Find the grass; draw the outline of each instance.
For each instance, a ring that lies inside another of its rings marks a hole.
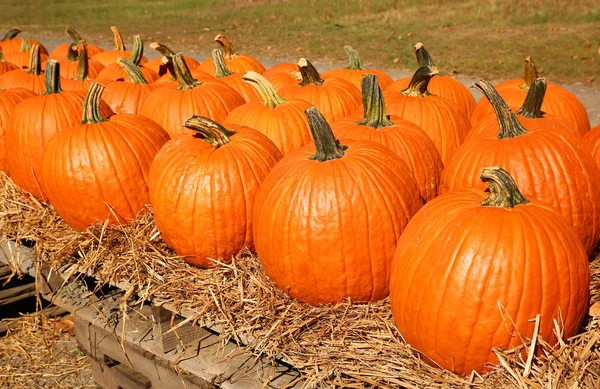
[[[109,26],[118,25],[129,42],[131,35],[140,33],[146,42],[158,40],[175,48],[207,56],[215,45],[211,39],[218,33],[225,33],[236,45],[239,51],[270,61],[296,61],[301,56],[327,63],[340,63],[346,60],[342,46],[350,45],[357,49],[369,67],[415,70],[415,62],[412,47],[418,40],[424,43],[443,72],[495,79],[512,78],[520,74],[525,56],[530,55],[543,70],[542,75],[555,82],[587,82],[598,87],[600,80],[591,81],[600,75],[600,3],[596,0],[541,0],[533,3],[523,0],[456,0],[442,1],[420,0],[303,0],[299,1],[239,0],[222,1],[200,0],[169,1],[165,0],[103,0],[88,2],[69,0],[3,0],[0,6],[2,17],[0,28],[19,26],[31,37],[65,39],[64,26],[72,25],[91,42],[105,46],[111,43]]]

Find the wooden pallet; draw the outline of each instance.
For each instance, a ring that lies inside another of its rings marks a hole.
[[[218,333],[219,326],[201,327],[193,324],[191,318],[196,317],[194,312],[177,312],[170,304],[147,303],[142,306],[134,305],[133,299],[129,299],[125,316],[119,304],[123,303],[127,285],[102,288],[102,293],[94,293],[87,283],[94,283],[93,279],[82,277],[77,268],[70,266],[53,272],[35,260],[35,251],[12,242],[0,243],[0,262],[36,277],[36,289],[42,297],[73,313],[75,318],[75,334],[79,346],[90,358],[94,379],[99,386],[109,389],[172,388],[202,389],[207,388],[299,388],[303,383],[301,375],[294,369],[281,361],[255,357],[232,342],[223,343]]]

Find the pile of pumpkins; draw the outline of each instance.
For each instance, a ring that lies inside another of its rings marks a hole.
[[[589,257],[600,240],[600,127],[591,130],[585,107],[570,93],[538,76],[534,62],[527,57],[524,77],[493,85],[483,79],[473,85],[485,95],[477,105],[468,89],[452,78],[442,76],[421,43],[414,46],[419,66],[411,79],[392,80],[385,72],[364,67],[357,53],[347,46],[348,67],[320,74],[307,59],[266,68],[249,56],[236,53],[230,41],[220,34],[214,39],[221,46],[202,64],[157,42],[149,45],[161,53],[161,59],[146,61],[140,36],[134,37],[133,51],[126,51],[119,31],[114,26],[115,48],[109,52],[88,44],[71,28],[66,29],[73,41],[48,53],[37,40],[17,38],[18,29],[10,30],[0,44],[0,167],[23,189],[52,205],[67,224],[80,231],[95,223],[128,223],[152,204],[157,226],[167,244],[192,265],[204,268],[228,261],[248,248],[256,253],[273,283],[291,296],[314,306],[348,300],[361,304],[389,297],[395,322],[404,339],[432,363],[460,374],[485,371],[498,362],[492,348],[517,346],[536,332],[551,344],[575,334],[589,306]]]

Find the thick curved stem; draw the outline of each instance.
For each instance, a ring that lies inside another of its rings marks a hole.
[[[352,48],[353,47],[348,46],[344,46],[348,59],[348,65],[347,69],[354,70],[363,70],[364,68],[363,64],[357,51]]]
[[[122,36],[119,30],[116,26],[111,26],[111,31],[113,32],[114,40],[114,50],[118,50],[122,51],[126,50],[123,40]]]
[[[42,71],[41,67],[40,48],[39,44],[37,42],[33,44],[33,45],[30,52],[29,65],[29,67],[27,71],[29,74],[40,75]]]
[[[31,43],[29,39],[27,38],[22,38],[22,40],[20,50],[22,52],[27,52],[31,50]]]
[[[546,91],[547,84],[545,78],[537,78],[531,85],[525,100],[522,106],[516,113],[524,117],[532,119],[533,118],[541,118],[544,116],[544,112],[541,109],[544,99]]]
[[[231,136],[235,135],[235,131],[229,130],[216,122],[208,118],[194,115],[184,123],[185,127],[192,130],[197,131],[204,141],[216,148],[218,148],[231,142]]]
[[[168,47],[167,46],[157,42],[153,42],[148,46],[153,49],[157,51],[163,56],[172,56],[176,54],[173,50]]]
[[[71,27],[67,25],[66,30],[66,31],[76,45],[83,39],[79,33]]]
[[[131,83],[138,84],[148,84],[147,80],[144,77],[141,69],[137,66],[131,61],[122,57],[118,57],[117,64],[122,67],[130,79]]]
[[[480,178],[489,187],[489,194],[485,200],[480,204],[484,206],[508,208],[513,208],[521,204],[527,204],[529,202],[520,192],[515,181],[508,172],[500,167],[494,166],[496,167],[487,167],[483,169]]]
[[[428,66],[434,69],[435,65],[435,64],[430,56],[428,52],[424,47],[424,45],[420,42],[415,45],[415,53],[419,67]]]
[[[46,67],[45,74],[45,91],[42,95],[47,95],[55,93],[61,93],[62,91],[60,83],[60,65],[58,61],[52,60],[48,60]]]
[[[528,92],[530,87],[534,80],[538,78],[538,71],[536,66],[531,57],[527,56],[525,59],[524,76],[524,83],[519,86],[526,92]]]
[[[422,66],[415,72],[410,82],[408,87],[401,92],[403,95],[417,97],[424,97],[431,94],[427,90],[430,79],[439,74],[436,67],[432,68],[428,66]]]
[[[488,100],[494,109],[499,123],[500,129],[497,139],[513,138],[528,133],[528,131],[521,125],[516,116],[495,89],[488,81],[482,79],[471,86],[481,91]]]
[[[6,33],[2,39],[0,40],[3,41],[10,40],[15,38],[15,37],[23,31],[20,28],[16,27],[15,27],[6,32]]]
[[[101,96],[104,90],[104,85],[94,82],[93,82],[85,96],[84,100],[83,109],[82,124],[94,124],[101,123],[107,120],[101,116],[100,108]]]
[[[324,80],[320,76],[320,75],[316,69],[309,61],[304,58],[301,58],[298,63],[299,70],[301,75],[301,82],[298,84],[302,86],[313,85],[319,85],[323,84]]]
[[[381,90],[378,84],[378,77],[374,74],[367,74],[362,77],[362,93],[364,113],[364,118],[356,124],[372,127],[375,129],[393,125],[386,115],[385,108],[385,104]]]
[[[131,55],[129,59],[134,65],[139,66],[141,60],[143,56],[144,49],[143,42],[140,36],[136,34],[133,38],[134,42],[132,51]]]
[[[202,83],[194,79],[187,65],[184,60],[182,52],[177,54],[171,58],[173,65],[176,77],[179,84],[178,89],[183,90],[188,90],[194,88]]]
[[[212,58],[215,68],[215,74],[217,79],[223,78],[235,74],[229,70],[226,65],[223,53],[220,49],[214,49],[212,52]]]
[[[238,55],[237,54],[231,41],[223,35],[219,34],[214,38],[214,41],[218,43],[221,47],[223,51],[224,57],[228,59],[232,59],[236,57]]]
[[[242,77],[243,81],[247,82],[257,90],[263,99],[265,106],[273,108],[280,104],[287,102],[279,94],[270,82],[264,77],[258,73],[253,71],[249,71]]]
[[[89,75],[89,60],[87,52],[87,45],[85,40],[80,40],[78,43],[79,59],[78,68],[78,72],[75,80],[82,81],[87,80]]]
[[[348,147],[344,145],[341,145],[334,135],[329,125],[321,113],[314,106],[304,111],[308,119],[308,123],[312,133],[316,148],[316,153],[308,158],[312,160],[317,160],[321,162],[341,158],[344,156],[344,151]]]

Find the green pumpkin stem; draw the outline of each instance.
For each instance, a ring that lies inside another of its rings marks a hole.
[[[528,92],[530,87],[534,81],[534,80],[538,78],[538,71],[536,66],[531,57],[527,56],[525,59],[524,76],[524,83],[520,85],[520,88],[526,92]]]
[[[421,42],[420,42],[415,45],[415,53],[419,67],[428,66],[431,68],[435,68],[435,64],[427,51],[424,46]]]
[[[83,39],[79,33],[71,27],[67,25],[66,30],[67,34],[72,38],[73,42],[73,43],[77,45],[79,42],[79,41],[83,40]]]
[[[496,167],[487,167],[483,169],[480,178],[489,187],[489,194],[485,200],[479,204],[483,206],[509,208],[513,208],[518,205],[530,203],[523,195],[522,195],[515,182],[508,172],[500,167],[494,166]]]
[[[212,52],[212,58],[215,68],[215,74],[217,79],[223,78],[235,74],[229,70],[225,62],[225,59],[223,53],[220,49],[214,49]]]
[[[532,119],[535,118],[543,118],[544,113],[541,109],[544,99],[546,91],[547,84],[545,78],[537,78],[531,85],[527,94],[525,101],[521,107],[516,113],[524,117]]]
[[[20,28],[16,27],[7,31],[3,38],[2,37],[1,41],[5,41],[13,39],[19,34],[23,31]]]
[[[140,68],[134,64],[131,60],[122,57],[118,57],[117,64],[122,67],[129,78],[131,83],[138,84],[148,84],[147,80],[145,79],[143,74]]]
[[[348,46],[344,46],[344,51],[345,49],[348,59],[348,65],[347,69],[354,70],[363,70],[364,68],[363,64],[357,51],[352,48],[353,47]]]
[[[322,162],[344,157],[344,151],[348,148],[345,145],[341,145],[334,135],[329,125],[321,113],[314,106],[304,111],[308,117],[308,122],[316,147],[316,153],[308,159],[321,161]]]
[[[41,65],[40,50],[40,46],[37,42],[33,44],[30,53],[29,61],[29,65],[27,73],[36,75],[40,75],[42,72]]]
[[[403,95],[415,97],[424,97],[430,95],[427,89],[430,81],[433,77],[439,74],[436,67],[432,68],[428,66],[422,66],[415,72],[410,82],[408,87],[401,92]]]
[[[143,56],[144,49],[143,42],[140,36],[136,34],[133,38],[134,42],[132,51],[130,56],[129,59],[134,65],[139,66],[142,58]]]
[[[231,59],[236,58],[237,54],[232,43],[229,39],[224,36],[220,34],[218,34],[214,39],[214,41],[218,43],[223,51],[223,54],[226,59]]]
[[[257,90],[263,99],[265,106],[273,108],[277,106],[286,102],[280,95],[276,90],[272,84],[264,77],[258,73],[253,71],[249,71],[242,77],[243,81],[247,82]]]
[[[372,127],[372,128],[377,129],[383,127],[394,125],[388,118],[385,111],[385,104],[382,93],[378,83],[378,77],[374,74],[367,74],[362,77],[362,93],[364,113],[364,118],[356,124]]]
[[[52,60],[48,60],[47,63],[45,73],[45,91],[42,95],[47,95],[55,93],[61,93],[62,91],[60,83],[60,65],[58,61]]]
[[[90,87],[86,94],[84,99],[82,120],[82,124],[95,124],[102,123],[108,119],[103,118],[100,111],[101,96],[103,92],[105,87],[101,84],[93,82]]]
[[[500,129],[497,139],[513,138],[528,133],[528,131],[521,125],[516,116],[495,89],[488,81],[482,79],[471,86],[481,91],[488,100],[494,109],[499,123]]]
[[[119,30],[116,26],[111,26],[111,31],[113,32],[114,40],[114,50],[117,50],[122,51],[126,50],[123,40],[122,36]]]
[[[81,40],[77,43],[79,55],[78,71],[77,75],[75,79],[79,81],[83,81],[89,79],[89,60],[87,52],[87,45],[85,40]]]
[[[309,61],[304,58],[301,58],[298,63],[299,70],[301,75],[301,82],[298,84],[302,86],[313,85],[322,85],[324,81],[320,76],[320,75],[316,69]]]
[[[178,81],[179,85],[178,89],[183,90],[187,90],[192,89],[202,83],[194,79],[185,61],[182,53],[178,53],[171,58],[173,65],[177,81]]]
[[[176,54],[174,51],[167,46],[157,42],[153,42],[148,46],[153,49],[157,51],[163,56],[172,56]]]
[[[189,129],[196,131],[201,136],[204,141],[216,148],[218,148],[231,142],[231,136],[235,135],[235,131],[229,130],[218,123],[208,118],[194,115],[185,122],[184,126]]]
[[[31,43],[29,39],[27,38],[22,38],[22,40],[20,50],[22,52],[26,52],[31,50]]]

